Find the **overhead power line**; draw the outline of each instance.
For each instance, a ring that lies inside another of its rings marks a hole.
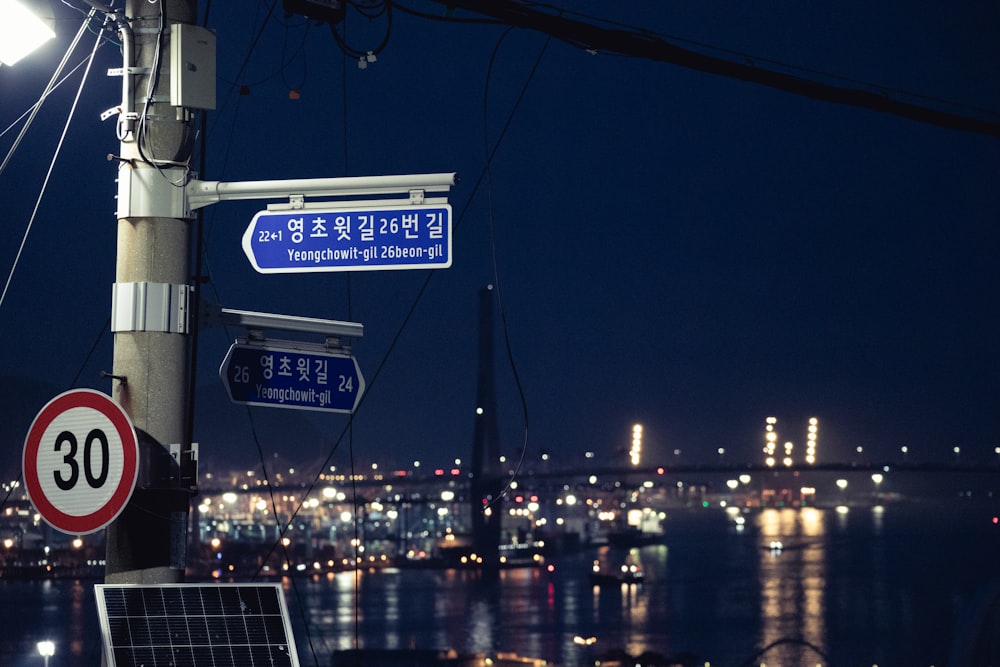
[[[758,84],[813,99],[873,110],[936,126],[972,132],[1000,138],[1000,122],[963,115],[891,98],[884,92],[837,86],[795,75],[758,67],[752,63],[740,62],[696,51],[673,44],[653,34],[599,26],[562,15],[547,13],[513,0],[494,0],[490,3],[479,0],[431,0],[450,9],[459,8],[496,19],[504,24],[541,32],[581,48],[675,64],[687,68]]]

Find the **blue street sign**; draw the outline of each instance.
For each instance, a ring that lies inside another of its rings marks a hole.
[[[243,250],[254,267],[259,273],[279,273],[448,268],[452,264],[451,206],[447,204],[423,204],[363,206],[362,202],[349,202],[342,209],[316,210],[261,211],[254,216],[242,239]]]
[[[237,342],[232,345],[220,368],[220,375],[233,402],[261,406],[353,413],[364,390],[364,380],[354,356],[329,352],[309,351],[270,345],[251,345]]]

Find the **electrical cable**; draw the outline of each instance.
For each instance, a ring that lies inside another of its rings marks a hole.
[[[305,84],[308,72],[308,61],[305,55],[305,45],[308,37],[311,24],[306,22],[300,41],[297,47],[286,60],[286,54],[289,38],[289,25],[286,24],[282,46],[282,65],[280,71],[282,82],[289,91],[301,91]],[[296,86],[289,84],[286,75],[286,71],[289,65],[301,56],[302,59],[302,70],[300,83]]]
[[[824,653],[822,649],[806,640],[798,637],[786,637],[773,641],[739,664],[742,667],[750,667],[756,664],[758,659],[763,656],[773,648],[777,646],[789,644],[803,646],[813,651],[824,660],[827,667],[833,664],[830,658]]]
[[[454,17],[450,15],[440,16],[423,12],[406,7],[393,0],[393,7],[407,14],[423,19],[444,22],[471,24],[504,25],[504,23],[498,19],[478,18],[466,18]]]
[[[352,487],[352,502],[354,506],[354,539],[355,549],[354,558],[355,570],[354,593],[355,597],[354,610],[354,648],[360,648],[361,644],[360,588],[361,584],[361,574],[359,566],[359,554],[360,538],[358,533],[357,488],[355,472],[354,451],[354,413],[349,414],[347,429],[350,475]],[[348,101],[347,54],[342,52],[341,64],[342,82],[343,140],[344,144],[343,155],[343,175],[350,176],[349,165],[349,152],[348,148],[349,128],[348,118],[349,106]],[[353,321],[353,308],[351,272],[346,273],[347,311],[348,321]],[[360,659],[360,654],[355,652],[355,667],[359,667]]]
[[[75,50],[95,12],[92,10],[82,23],[70,45],[57,66],[50,80],[37,101],[29,111],[30,115],[8,152],[4,160],[0,165],[0,174],[2,174],[36,116],[44,102],[58,84],[55,83],[59,78],[70,57]],[[83,63],[89,62],[85,59],[73,69],[74,73]],[[60,85],[69,75],[58,81]],[[4,134],[11,128],[8,127]]]
[[[394,336],[372,376],[366,383],[366,390],[360,398],[354,414],[361,410],[372,389],[376,384],[392,353],[408,323],[428,286],[431,278],[437,270],[430,270],[417,295],[397,329]],[[332,449],[319,467],[316,475],[302,495],[302,499],[289,517],[288,524],[296,517],[304,506],[306,501],[319,482],[321,476],[343,441],[352,424],[352,420],[343,427],[334,444]],[[262,562],[266,563],[277,546],[275,542]]]
[[[251,431],[258,450],[258,455],[266,482],[271,496],[271,505],[276,521],[279,534],[277,539],[266,556],[261,560],[262,564],[254,576],[255,579],[261,575],[263,567],[270,559],[276,548],[280,545],[284,554],[286,564],[289,560],[282,539],[294,519],[298,514],[301,509],[302,505],[300,504],[289,518],[287,523],[283,526],[277,519],[278,515],[276,503],[273,494],[273,488],[267,474],[267,467],[259,441],[259,437],[248,405],[248,414],[250,421]],[[256,35],[240,70],[240,74],[244,70],[251,54],[262,34],[263,30],[271,16],[274,6],[272,3],[271,8]],[[357,548],[358,542],[356,542],[355,563],[356,566],[360,564],[359,556],[359,552]],[[311,633],[307,636],[315,659],[316,655],[313,645]],[[332,451],[330,455],[319,470],[321,475],[333,453]],[[293,58],[302,50],[305,42],[305,34],[302,43],[297,51],[293,54]],[[345,171],[347,160],[346,127],[345,127]],[[353,471],[353,436],[350,439],[351,445],[352,469]],[[307,620],[303,619],[308,634],[309,625]],[[232,145],[232,134],[230,134],[230,138],[226,145]],[[354,495],[356,504],[358,498],[355,486]],[[359,637],[359,625],[356,625],[356,636]],[[345,81],[344,85],[346,86],[346,58],[344,68],[345,75]],[[235,123],[230,123],[231,133],[235,127]],[[211,284],[216,291],[216,296],[218,298],[217,289],[213,281]],[[337,443],[338,447],[343,437],[343,432]],[[319,477],[317,477],[309,491],[311,491]],[[284,67],[288,64],[287,62],[282,64],[282,74]],[[355,516],[357,516],[357,506],[355,506]],[[292,576],[293,586],[296,578]],[[303,498],[308,497],[308,491]],[[300,603],[300,610],[304,608]],[[224,171],[226,162],[224,162],[223,171]],[[353,429],[350,429],[350,433],[353,434]],[[299,595],[297,588],[296,589],[296,595]],[[208,265],[207,255],[205,261]],[[371,380],[368,385],[370,387],[372,383]],[[356,623],[360,623],[359,617]],[[354,528],[357,530],[357,523]],[[353,422],[349,422],[350,427]],[[292,62],[290,58],[288,62]]]
[[[272,17],[284,26],[286,34],[285,41],[290,28],[305,27],[301,45],[285,59],[286,47],[282,47],[283,56],[276,70],[267,73],[251,81],[240,81],[238,76],[235,81],[219,76],[219,80],[230,86],[230,93],[238,86],[248,88],[255,86],[280,76],[284,85],[289,86],[285,80],[285,70],[305,49],[305,41],[312,24],[305,21],[296,23],[284,22],[280,18],[268,15],[259,30],[243,64],[244,68],[247,64],[249,59],[256,47],[256,43],[262,35]]]
[[[693,70],[756,84],[816,100],[880,112],[939,127],[978,133],[1000,138],[1000,122],[977,118],[894,99],[886,94],[886,88],[871,85],[869,90],[842,87],[778,70],[758,68],[753,62],[728,58],[684,47],[652,33],[603,27],[564,16],[560,8],[557,14],[541,12],[517,0],[496,0],[487,4],[470,0],[430,0],[450,7],[458,7],[497,18],[506,24],[545,33],[568,44],[595,53],[609,53],[674,64]],[[993,118],[1000,118],[1000,114],[992,110]]]
[[[57,160],[60,153],[70,124],[74,115],[96,53],[103,40],[103,34],[96,39],[71,107],[39,193],[7,278],[3,290],[0,294],[0,307],[1,309],[9,289],[12,279],[24,250],[26,242],[32,228]]]
[[[528,446],[529,426],[529,412],[524,390],[513,354],[507,316],[503,303],[497,256],[496,236],[493,197],[493,178],[492,161],[493,155],[489,153],[488,120],[489,85],[497,53],[502,42],[513,28],[508,28],[500,37],[491,55],[486,77],[483,100],[483,118],[484,152],[487,156],[486,162],[487,186],[487,206],[495,291],[502,324],[502,328],[508,360],[520,401],[524,423],[524,434],[519,458],[504,487],[485,505],[484,509],[491,508],[495,500],[503,497],[516,479],[524,462]],[[548,37],[539,53],[503,130],[505,134],[532,80],[551,41],[551,37]]]
[[[288,553],[284,537],[291,525],[294,514],[283,527],[280,520],[273,485],[270,481],[261,444],[258,435],[251,407],[247,404],[246,411],[251,427],[251,431],[261,465],[265,483],[268,489],[278,534],[276,544],[280,544],[284,567],[289,567],[289,575],[296,598],[298,607],[306,630],[307,640],[313,656],[316,667],[319,667],[318,657],[313,643],[308,621],[305,615],[305,609],[295,576],[291,572],[291,560]],[[273,546],[271,551],[250,581],[256,581],[274,550]]]
[[[353,441],[353,417],[361,408],[381,374],[396,345],[400,339],[424,294],[435,271],[431,270],[428,274],[411,306],[404,317],[373,375],[367,383],[367,390],[360,400],[356,410],[342,430],[326,458],[320,466],[313,480],[302,495],[302,499],[283,526],[279,521],[277,525],[279,532],[278,539],[272,544],[271,548],[261,561],[262,564],[254,576],[254,580],[262,573],[264,564],[268,562],[275,550],[280,546],[284,549],[282,539],[287,530],[304,506],[306,500],[312,493],[331,460],[347,435],[352,483],[352,491],[355,520],[354,524],[355,540],[354,566],[356,581],[355,592],[359,595],[361,566],[360,547],[360,499],[358,495],[354,473],[355,467]],[[488,170],[488,162],[493,158],[509,127],[515,113],[548,45],[550,40],[546,40],[546,46],[542,50],[520,95],[492,150],[488,151],[487,164],[484,168],[455,227],[457,229]],[[264,474],[265,482],[271,495],[271,504],[276,520],[278,516],[274,492],[266,471],[267,467],[249,406],[247,407],[251,428]],[[345,174],[348,170],[346,76],[346,58],[361,53],[356,51],[352,54],[352,49],[346,46],[346,38],[342,43],[346,48],[341,49],[345,57],[343,64],[345,95],[344,103],[345,107],[345,146],[344,150]],[[355,604],[355,643],[360,646],[360,619],[358,605]],[[517,383],[522,399],[522,407],[527,426],[527,410],[522,387],[518,378]],[[513,366],[513,358],[507,333],[506,319],[504,316],[504,328],[507,341],[508,357]],[[527,428],[525,428],[525,444],[522,450],[521,461],[523,461],[527,443]],[[350,278],[348,274],[348,300],[350,309]],[[388,40],[389,29],[381,47],[383,49]],[[516,470],[505,490],[516,477]],[[259,37],[263,28],[258,32],[254,44]],[[288,562],[287,553],[284,560]],[[334,28],[334,34],[339,37]],[[517,375],[515,367],[515,379]]]
[[[23,470],[21,470],[18,475],[17,479],[13,482],[10,485],[5,496],[0,504],[0,512],[6,507],[11,495],[15,489],[20,487],[23,476]]]
[[[146,163],[159,169],[143,151],[143,142],[148,131],[148,117],[149,107],[152,101],[159,76],[159,70],[166,19],[164,5],[162,0],[152,0],[150,4],[154,2],[159,5],[159,12],[156,41],[154,49],[152,62],[147,80],[146,93],[142,111],[138,119],[135,138],[136,146],[141,159]]]
[[[267,12],[262,21],[259,29],[254,36],[234,79],[230,87],[230,92],[238,86],[241,78],[249,63],[250,58],[254,52],[273,14],[277,0],[273,0],[270,5]]]
[[[96,2],[85,0],[83,1],[90,6],[92,10],[96,10],[102,13],[107,14],[112,12],[113,1],[108,5],[102,5]],[[76,6],[64,0],[60,0],[64,5],[83,15],[87,15],[88,10]],[[114,44],[120,48],[121,48],[122,44],[107,36],[108,42]],[[87,28],[92,34],[96,34],[93,28],[89,27]]]
[[[53,86],[42,93],[42,97],[25,110],[20,116],[9,124],[4,130],[0,131],[1,138],[14,128],[23,119],[30,114],[52,93],[64,83],[81,67],[87,63],[86,57],[76,65]],[[12,148],[4,159],[4,166],[12,156],[13,150]],[[0,174],[4,170],[0,167]]]
[[[346,53],[342,53],[343,57],[341,61],[342,87],[342,107],[343,129],[343,174],[350,177],[349,150],[349,129],[348,114],[349,110],[348,103],[347,68],[347,60]],[[349,306],[350,309],[350,290],[348,290]],[[350,278],[350,273],[348,273],[348,282]]]
[[[263,478],[269,493],[270,504],[278,533],[278,539],[251,580],[255,581],[262,573],[264,565],[268,562],[276,547],[280,545],[284,564],[291,563],[283,538],[294,516],[283,526],[280,521],[277,504],[256,425],[251,408],[247,406],[246,410],[251,433],[259,459]],[[197,231],[198,241],[196,267],[196,279],[200,282],[203,268],[207,277],[207,283],[215,294],[216,303],[220,302],[218,288],[211,276],[212,272],[206,245],[203,210],[199,210]],[[299,612],[302,619],[315,665],[320,666],[308,620],[305,613],[305,605],[295,577],[289,573]],[[240,74],[244,69],[273,12],[275,4],[273,2],[244,59]],[[203,115],[201,131],[201,163],[200,172],[204,173],[206,169],[207,141],[208,129],[207,118]],[[230,131],[220,174],[225,173],[236,124],[235,119],[230,125]],[[192,388],[190,410],[187,421],[189,440],[193,440],[194,393]],[[195,385],[196,351],[197,342],[192,341],[192,357],[191,386]],[[207,25],[209,14],[207,7],[203,21]],[[240,107],[238,98],[236,110],[237,116]],[[225,331],[226,340],[231,340],[229,333]],[[200,311],[200,297],[196,309]]]
[[[235,90],[237,94],[237,105],[244,95],[243,90],[268,80],[276,76],[278,72],[269,74],[263,78],[250,82],[240,81],[249,64],[250,59],[255,51],[266,28],[273,17],[277,1],[273,0],[269,5],[267,11],[255,33],[233,80],[228,80],[220,76],[218,78],[229,85],[228,91],[221,97],[222,101],[217,110],[213,124],[221,121]],[[230,141],[227,146],[231,145],[233,132],[235,128],[235,121],[230,126]],[[283,63],[281,69],[287,64]]]
[[[278,538],[275,542],[275,546],[280,546],[283,552],[285,565],[290,562],[282,539],[291,519],[282,527],[274,493],[274,486],[271,482],[252,411],[251,406],[246,406],[246,412],[256,450],[261,464],[264,485],[268,490],[272,512],[274,514],[276,526],[278,530]],[[265,558],[260,567],[250,581],[256,581],[270,557],[270,552],[267,558]],[[275,550],[272,546],[271,554]]]
[[[82,65],[87,64],[87,69],[84,74],[63,133],[59,143],[60,148],[68,127],[84,84],[86,80],[90,65],[92,62],[100,41],[101,33],[98,34],[98,44],[96,44],[89,58],[81,62],[75,67],[64,77],[59,82],[54,85],[52,83],[58,75],[69,56],[75,48],[79,39],[82,35],[84,29],[92,18],[95,12],[91,11],[57,69],[56,73],[50,81],[38,102],[31,108],[37,109],[48,95],[71,76]],[[111,318],[109,317],[102,327],[98,335],[90,349],[85,359],[70,384],[71,387],[75,386],[87,364],[90,360],[105,331],[110,325]],[[14,265],[9,276],[2,295],[0,295],[0,305],[2,305],[3,299],[6,294],[8,287],[22,250],[32,223],[34,219],[34,212],[24,236]],[[12,484],[2,502],[0,502],[0,509],[5,507],[14,488],[19,486],[23,475],[23,471],[19,475],[16,482]],[[58,147],[57,151],[53,158],[50,168],[49,174],[58,154]],[[43,189],[39,196],[39,203],[44,190],[44,185]],[[46,184],[48,179],[48,174],[46,177]],[[23,118],[27,112],[20,117]],[[37,212],[37,201],[35,212]]]
[[[250,580],[255,581],[261,576],[264,567],[270,559],[276,548],[280,546],[284,564],[289,565],[291,561],[283,539],[295,516],[295,514],[282,526],[274,492],[274,486],[271,482],[265,457],[251,407],[247,405],[246,411],[251,433],[258,456],[265,485],[268,490],[271,509],[278,532],[277,539]],[[203,264],[208,278],[207,283],[215,294],[216,303],[220,303],[218,287],[211,278],[212,272],[204,236],[203,217],[199,214],[198,273],[200,277]],[[296,599],[299,613],[302,619],[308,644],[316,666],[319,667],[319,661],[308,619],[305,614],[305,605],[295,577],[290,571],[289,576]],[[235,120],[230,126],[230,132],[220,174],[224,174],[228,163],[229,148],[233,143],[233,134],[236,125]],[[207,123],[203,119],[202,173],[205,169],[205,156],[207,148],[204,138],[208,134]],[[232,336],[225,330],[226,340],[232,340]],[[192,414],[188,420],[193,422],[193,403]],[[239,100],[236,109],[237,115],[239,110]],[[191,434],[193,440],[193,424]]]
[[[201,311],[200,285],[202,284],[202,278],[204,247],[204,225],[205,207],[200,207],[195,213],[194,238],[195,244],[193,281],[195,286],[193,304],[191,310],[191,333],[188,350],[188,380],[187,401],[184,424],[184,437],[181,447],[189,452],[193,449],[194,437],[194,420],[196,411],[198,355],[201,329],[200,323]],[[207,167],[207,112],[200,113],[200,129],[197,137],[198,143],[199,173],[204,174]],[[207,27],[211,9],[211,0],[208,1],[201,23],[202,27]]]
[[[354,416],[360,411],[371,393],[422,298],[437,270],[432,268],[427,274],[410,307],[404,316],[373,374],[366,384],[366,390],[359,400]],[[487,160],[466,202],[455,223],[455,231],[459,228],[469,208],[486,176],[489,164],[496,154],[510,126],[545,51],[543,47],[497,139],[488,155]],[[304,506],[305,502],[320,481],[320,477],[337,451],[353,423],[353,417],[342,429],[328,455],[320,466],[314,479],[305,489],[301,500],[289,518],[289,524],[295,518]],[[274,544],[262,562],[267,562],[278,544]],[[506,489],[516,477],[516,472],[508,483]]]
[[[374,376],[368,384],[369,392],[373,386],[392,351],[396,343],[401,335],[421,298],[434,272],[430,271],[413,304],[407,313],[394,338],[386,352]],[[501,143],[503,138],[503,133],[505,133],[511,119],[508,119],[508,123],[501,135],[494,146],[487,159],[487,163],[482,172],[479,179],[475,185],[466,205],[456,221],[455,229],[458,229],[470,204],[483,180],[484,176],[488,176],[489,165]],[[426,18],[432,18],[436,20],[470,23],[490,23],[495,24],[501,22],[493,20],[482,20],[462,19],[447,17],[436,17],[409,10],[395,3],[396,7],[407,13]],[[360,56],[364,55],[362,52],[347,45],[346,40],[341,40],[334,29],[334,35],[346,55]],[[332,457],[339,447],[347,430],[345,427],[326,460],[321,468],[321,471],[325,469],[326,465]],[[306,497],[312,490],[318,481],[318,476],[307,492]],[[292,515],[292,519],[296,516],[302,507],[301,503]],[[583,42],[568,40],[572,43],[582,46]],[[364,395],[359,404],[359,410],[364,400]],[[255,39],[259,39],[263,26]],[[510,358],[510,349],[508,346],[508,354]],[[346,150],[346,138],[345,140],[345,152]],[[247,61],[245,59],[244,68]],[[360,12],[365,16],[364,12]]]
[[[159,174],[169,183],[175,187],[184,187],[190,175],[189,161],[180,162],[172,159],[168,160],[158,159],[153,154],[152,146],[146,146],[151,149],[148,156],[143,147],[144,140],[148,142],[150,105],[154,102],[155,91],[159,82],[164,37],[167,26],[167,19],[165,7],[163,0],[148,0],[150,4],[157,4],[160,10],[158,17],[156,43],[149,75],[147,79],[146,94],[142,110],[138,118],[135,137],[135,143],[141,160],[156,169]],[[180,181],[173,181],[161,168],[165,166],[182,167],[186,170]],[[183,131],[187,131],[186,124]]]
[[[393,24],[393,4],[386,2],[384,14],[386,21],[386,26],[384,35],[380,44],[373,49],[360,50],[350,46],[346,40],[346,15],[342,23],[344,26],[345,36],[342,37],[337,30],[337,25],[333,24],[330,25],[332,35],[335,41],[344,53],[355,59],[363,60],[373,56],[377,56],[385,49],[389,42],[391,35]],[[363,13],[353,2],[352,4],[357,12],[370,19],[373,18]]]
[[[367,7],[364,3],[357,0],[351,0],[349,3],[359,14],[371,20],[378,18],[390,10],[389,2],[383,0],[379,0],[374,2],[369,2]]]
[[[103,325],[99,332],[79,369],[70,384],[70,387],[75,387],[86,366],[89,362],[103,337],[105,332],[110,330],[111,316],[109,316]]]
[[[692,40],[672,34],[653,31],[583,13],[561,8],[545,3],[522,0],[523,5],[550,9],[563,16],[572,16],[615,27],[624,29],[635,34],[642,34],[650,37],[698,47],[706,50],[729,55],[754,64],[763,63],[790,71],[794,71],[861,86],[877,91],[882,95],[891,93],[908,97],[992,115],[1000,118],[998,111],[914,92],[835,74],[821,70],[793,65],[783,61],[762,57],[696,40]]]
[[[283,540],[293,521],[302,505],[300,504],[283,526],[281,522],[274,491],[274,486],[271,482],[265,457],[251,407],[247,404],[246,412],[252,437],[259,460],[264,483],[268,490],[271,510],[275,520],[275,525],[278,531],[277,538],[266,555],[255,573],[251,576],[251,581],[255,581],[262,575],[264,568],[269,562],[277,547],[281,547],[283,562],[287,567],[291,561]],[[319,667],[319,661],[314,644],[309,622],[305,614],[305,607],[293,573],[289,571],[288,576],[292,584],[293,591],[296,597],[298,609],[302,619],[308,642],[316,667]],[[207,271],[209,278],[208,283],[214,291],[217,303],[221,302],[216,284],[210,279],[211,269]],[[229,333],[227,329],[223,327],[224,335],[227,341],[231,341],[233,337]],[[204,250],[204,264],[209,264],[208,252]]]
[[[262,573],[264,564],[268,562],[276,549],[281,545],[283,549],[282,538],[287,528],[298,515],[304,506],[306,500],[311,494],[319,482],[330,461],[338,450],[345,437],[353,434],[353,413],[351,418],[341,431],[329,453],[320,466],[313,480],[302,495],[302,499],[291,514],[284,527],[278,522],[279,535],[268,552],[261,561],[262,565],[254,576],[254,580]],[[431,280],[436,271],[430,270],[427,275],[411,305],[404,317],[374,373],[367,383],[367,388],[365,394],[361,398],[354,414],[361,410],[366,398],[370,395],[392,353],[404,332]],[[492,149],[488,152],[487,163],[483,168],[466,204],[455,223],[455,229],[458,229],[489,170],[489,162],[493,159],[503,140],[531,80],[549,43],[548,39],[545,46],[540,53],[531,72]],[[265,478],[271,498],[272,509],[277,520],[277,513],[276,502],[273,495],[273,489],[266,472],[266,464],[249,407],[247,415],[250,415],[251,429],[258,452]],[[359,552],[357,548],[360,544],[357,519],[358,515],[358,499],[356,483],[352,481],[353,499],[355,506],[355,564],[356,576],[359,576]],[[350,466],[353,474],[354,469],[353,446],[353,438],[349,438],[349,446]],[[527,423],[527,412],[522,390],[518,381],[522,399],[522,405]],[[345,172],[347,171],[346,122],[345,112]],[[344,51],[345,58],[343,68],[346,75],[346,55],[351,56],[350,49]],[[359,641],[359,619],[356,619],[356,642]],[[516,477],[516,471],[510,479],[505,490]],[[508,343],[508,358],[512,360],[512,355]],[[263,28],[258,32],[254,42],[259,38]],[[525,444],[527,441],[527,428],[525,434]],[[524,449],[522,449],[522,462],[524,457]],[[244,60],[244,66],[249,57]],[[344,83],[346,88],[346,76]]]

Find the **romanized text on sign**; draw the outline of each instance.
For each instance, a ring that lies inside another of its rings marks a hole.
[[[255,269],[261,273],[286,273],[373,270],[447,268],[452,264],[451,206],[447,204],[407,205],[325,210],[263,211],[255,215],[243,237],[243,249]]]

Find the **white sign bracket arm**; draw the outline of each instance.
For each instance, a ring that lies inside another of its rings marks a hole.
[[[185,187],[185,198],[188,212],[222,201],[237,200],[286,199],[292,201],[307,197],[341,197],[395,195],[412,200],[415,196],[422,200],[424,192],[446,192],[458,182],[457,172],[427,174],[270,180],[233,182],[207,181],[192,179]]]

